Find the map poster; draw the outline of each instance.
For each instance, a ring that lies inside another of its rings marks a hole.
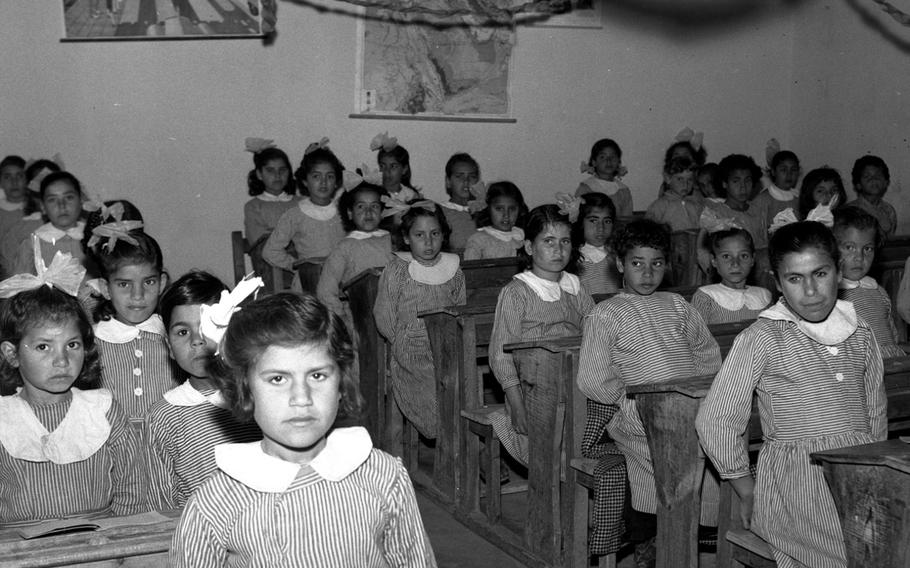
[[[199,38],[263,37],[261,0],[62,0],[64,14],[65,40],[99,40]]]
[[[445,24],[434,24],[426,20],[406,22],[389,19],[386,10],[370,8],[365,10],[360,22],[356,110],[361,116],[379,115],[435,119],[493,119],[510,117],[509,75],[514,41],[514,30],[508,26],[480,27],[447,19]],[[442,10],[462,7],[470,10],[470,0],[427,0],[422,5]]]

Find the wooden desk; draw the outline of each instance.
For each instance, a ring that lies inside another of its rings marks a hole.
[[[467,289],[492,288],[500,289],[512,280],[514,275],[520,272],[519,266],[520,262],[516,256],[506,258],[469,260],[461,262],[461,268],[464,275]]]
[[[876,443],[814,453],[811,457],[821,462],[839,513],[845,539],[848,566],[852,568],[872,567],[889,568],[905,568],[910,565],[910,445],[895,439]]]
[[[155,524],[126,526],[107,529],[102,531],[81,532],[23,540],[13,528],[0,531],[0,568],[30,568],[58,566],[89,566],[96,568],[123,566],[133,568],[158,568],[166,565],[168,553],[181,510],[161,512],[169,520]]]

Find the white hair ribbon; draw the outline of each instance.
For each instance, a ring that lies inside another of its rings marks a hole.
[[[82,281],[85,275],[86,268],[69,254],[57,251],[51,262],[50,266],[46,267],[40,252],[40,245],[35,250],[35,263],[37,275],[27,274],[18,274],[0,282],[0,298],[10,298],[21,292],[33,290],[45,285],[50,287],[55,286],[73,297],[77,296]]]
[[[390,137],[387,132],[377,134],[371,141],[370,146],[371,151],[375,151],[381,149],[387,152],[392,150],[399,145],[396,137]]]
[[[675,140],[679,142],[689,142],[696,151],[700,150],[703,143],[703,132],[696,132],[687,126],[677,134]]]
[[[417,207],[424,209],[430,212],[436,212],[436,203],[430,200],[421,200],[410,203],[399,200],[389,196],[382,196],[381,201],[386,208],[381,215],[383,218],[393,216],[397,216],[402,215],[412,208]]]
[[[245,150],[254,154],[257,154],[266,149],[275,147],[274,140],[255,137],[248,137],[244,139]]]
[[[305,150],[303,155],[306,155],[316,150],[321,149],[327,149],[330,141],[328,137],[322,137],[319,141],[309,144]]]
[[[219,345],[233,314],[240,310],[239,306],[247,297],[256,292],[264,285],[262,278],[256,277],[251,273],[244,277],[231,292],[223,291],[217,304],[204,304],[200,306],[200,332],[203,336]]]
[[[580,207],[582,202],[582,198],[561,192],[556,194],[555,200],[557,205],[559,206],[559,213],[568,216],[570,222],[574,224],[577,220],[580,212]]]
[[[487,185],[482,181],[478,181],[469,188],[469,192],[475,198],[467,202],[468,211],[472,214],[477,213],[482,210],[487,206],[486,200],[487,196]]]
[[[725,230],[734,229],[744,229],[734,218],[720,218],[717,214],[711,207],[705,207],[702,212],[699,219],[699,225],[709,234]]]
[[[765,148],[766,157],[766,161],[769,168],[775,155],[781,150],[781,146],[779,142],[776,138],[771,138],[766,144],[766,150]]]

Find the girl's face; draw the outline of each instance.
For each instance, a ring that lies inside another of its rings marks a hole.
[[[59,180],[46,188],[41,204],[42,212],[46,215],[53,226],[61,230],[66,230],[72,228],[78,223],[81,210],[81,196],[68,180]]]
[[[282,193],[287,186],[290,174],[290,166],[283,160],[279,158],[277,159],[269,160],[263,167],[257,170],[257,176],[263,183],[266,192],[273,195],[278,195]]]
[[[210,374],[209,366],[217,346],[211,341],[202,336],[199,329],[200,323],[200,303],[176,306],[171,313],[171,322],[168,332],[168,340],[172,354],[178,365],[182,369],[192,377],[202,379],[208,378]]]
[[[873,165],[867,165],[864,169],[860,177],[859,183],[856,189],[857,193],[872,197],[881,197],[888,188],[889,182],[885,176],[883,170],[877,166]]]
[[[457,162],[452,167],[450,176],[446,178],[446,189],[453,202],[462,205],[466,205],[471,198],[470,187],[476,184],[479,180],[479,173],[476,167],[472,164],[468,162]]]
[[[875,257],[876,247],[876,233],[874,229],[861,230],[854,227],[847,227],[836,234],[838,244],[841,254],[841,270],[843,277],[851,280],[858,281],[868,274]]]
[[[4,191],[9,202],[21,202],[25,197],[25,193],[27,186],[25,173],[23,168],[15,165],[7,165],[0,172],[0,186]]]
[[[777,267],[777,286],[785,298],[790,309],[803,320],[814,323],[824,321],[829,315],[836,303],[840,275],[836,265],[829,254],[815,247],[810,247],[800,251],[786,254]]]
[[[614,224],[614,220],[610,215],[608,209],[601,207],[591,207],[583,218],[583,231],[586,244],[597,247],[603,247],[612,235]]]
[[[382,177],[382,184],[389,192],[396,192],[400,190],[402,179],[409,170],[409,166],[403,166],[393,155],[384,155],[379,161],[379,166]]]
[[[713,252],[711,263],[717,270],[723,284],[731,288],[742,289],[746,287],[746,280],[750,273],[754,264],[754,255],[752,250],[745,238],[741,236],[734,236],[722,240]]]
[[[792,160],[783,160],[775,167],[772,173],[774,184],[779,188],[783,190],[789,190],[795,187],[799,178],[800,170],[798,163]]]
[[[532,259],[532,272],[538,277],[555,282],[559,280],[564,270],[571,258],[572,247],[571,228],[568,224],[559,223],[554,225],[549,225],[532,240],[525,240],[525,251]]]
[[[435,216],[422,215],[417,217],[404,239],[405,243],[409,248],[415,260],[424,264],[434,264],[443,246],[444,235],[439,222]]]
[[[701,194],[706,198],[716,197],[716,191],[713,182],[712,173],[706,172],[698,176],[696,183]]]
[[[728,205],[736,207],[741,207],[745,205],[751,194],[753,187],[753,179],[750,170],[733,170],[724,182],[724,187],[726,192]]]
[[[321,206],[326,206],[331,202],[340,180],[336,178],[335,171],[332,164],[325,162],[315,164],[306,176],[305,183],[311,201],[315,204]]]
[[[292,347],[274,345],[268,347],[248,373],[247,379],[254,403],[254,419],[263,433],[262,449],[267,454],[289,462],[304,465],[310,463],[325,447],[327,433],[334,423],[340,400],[341,372],[330,355],[326,344],[304,344]]]
[[[361,191],[356,196],[351,209],[348,210],[348,214],[357,229],[364,232],[371,232],[377,229],[381,220],[382,205],[380,195],[373,191]]]
[[[502,196],[492,200],[489,206],[491,225],[496,230],[507,232],[511,231],[515,224],[519,213],[519,204],[513,197]]]
[[[595,173],[599,178],[612,181],[621,165],[621,159],[613,147],[606,147],[599,152],[594,158],[592,165],[595,169]]]
[[[834,196],[838,194],[837,184],[833,181],[822,181],[815,186],[812,191],[813,198],[816,205],[828,205],[832,198]]]
[[[694,186],[694,172],[690,170],[671,175],[665,174],[664,177],[665,183],[670,191],[681,197],[686,197],[691,193]]]
[[[76,320],[72,318],[62,323],[46,322],[33,326],[29,326],[18,345],[6,341],[0,344],[3,354],[9,364],[18,369],[23,382],[23,397],[34,404],[49,404],[64,400],[73,384],[80,375],[85,357],[83,338]]]
[[[658,288],[662,281],[666,270],[666,259],[664,253],[655,248],[638,246],[633,248],[621,259],[617,258],[617,265],[619,272],[623,274],[626,292],[646,296],[651,294]]]
[[[104,297],[112,302],[115,312],[115,316],[117,320],[128,325],[137,325],[147,320],[155,312],[160,294],[166,285],[166,280],[152,263],[141,263],[143,264],[124,265],[118,268],[104,283],[102,290]]]

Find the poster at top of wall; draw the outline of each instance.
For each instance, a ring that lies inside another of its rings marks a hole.
[[[370,8],[364,11],[360,21],[356,104],[358,117],[385,117],[469,120],[506,119],[510,118],[510,67],[513,55],[514,30],[507,26],[472,26],[468,17],[448,18],[443,21],[434,21],[431,16],[409,14],[405,22],[399,13],[394,20],[387,10]],[[427,0],[421,7],[431,10],[471,11],[471,0]]]
[[[63,40],[118,40],[191,39],[263,36],[261,0],[62,0],[65,34]]]

